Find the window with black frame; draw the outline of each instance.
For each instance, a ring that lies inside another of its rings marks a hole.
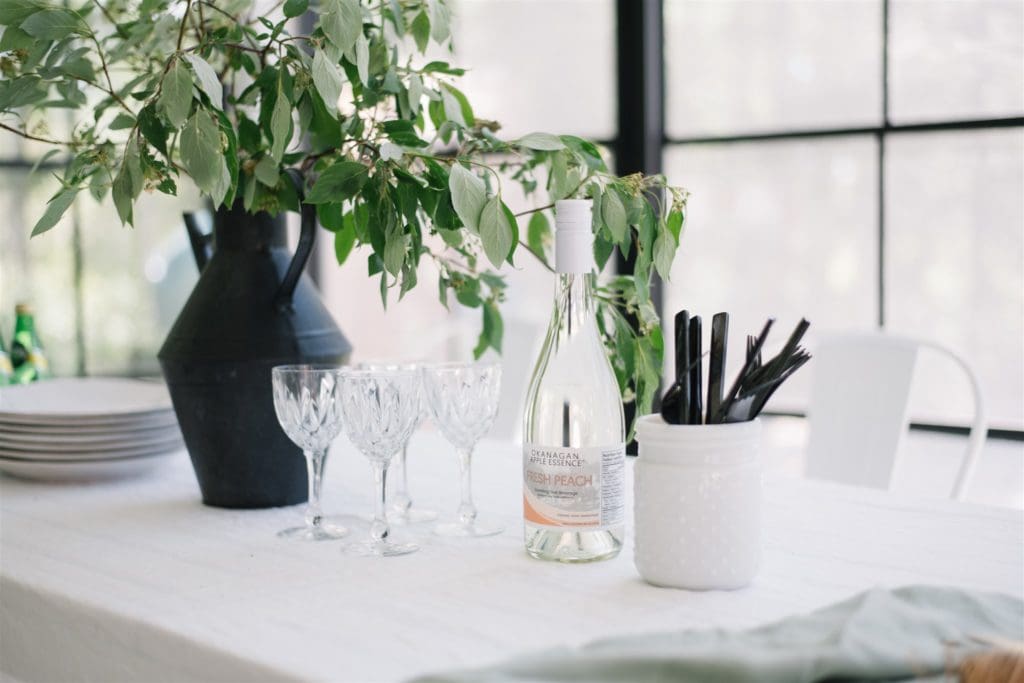
[[[30,232],[58,185],[64,166],[61,157],[45,154],[50,147],[0,130],[0,210],[5,220],[0,232],[0,332],[9,345],[13,328],[15,303],[24,302],[30,305],[54,375],[158,375],[155,352],[196,280],[197,274],[180,217],[181,206],[198,200],[193,196],[180,201],[155,193],[144,198],[137,213],[137,229],[122,228],[109,199],[100,203],[84,191],[54,229],[33,239]],[[65,139],[75,123],[68,118],[35,114],[26,123],[32,135]]]
[[[1024,206],[1024,4],[1013,1],[966,2],[745,0],[665,0],[666,135],[665,166],[670,178],[693,191],[687,233],[663,299],[666,309],[732,310],[734,329],[752,331],[771,314],[785,330],[806,315],[817,332],[881,329],[943,343],[967,357],[980,377],[994,434],[1019,438],[1024,434]],[[914,421],[947,426],[965,426],[973,413],[968,384],[957,368],[922,354],[911,406]],[[806,376],[790,382],[773,402],[775,409],[803,412],[810,382]]]

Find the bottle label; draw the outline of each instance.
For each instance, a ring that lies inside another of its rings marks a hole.
[[[532,524],[555,529],[598,530],[619,525],[623,522],[625,504],[624,493],[625,443],[601,447],[568,448],[528,444],[524,445],[524,518]]]

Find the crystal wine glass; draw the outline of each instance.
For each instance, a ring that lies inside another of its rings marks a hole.
[[[282,537],[316,541],[341,538],[348,532],[343,526],[324,522],[321,506],[321,488],[327,449],[342,429],[342,412],[338,393],[342,368],[338,366],[320,365],[287,365],[272,368],[272,380],[274,408],[283,431],[303,451],[307,464],[309,493],[305,514],[305,525],[280,531],[278,535]]]
[[[392,479],[397,479],[395,490],[391,495],[391,502],[388,516],[390,522],[401,525],[428,522],[437,519],[438,515],[436,511],[413,507],[413,502],[408,489],[407,456],[409,440],[402,444],[401,450],[391,468]],[[378,371],[395,370],[410,370],[418,373],[418,367],[414,364],[394,364],[374,362],[364,362],[357,365],[357,369]],[[427,414],[421,400],[420,414],[413,431],[421,424]]]
[[[341,399],[344,416],[344,428],[350,440],[370,461],[373,467],[376,487],[374,518],[370,528],[370,537],[367,541],[346,546],[347,551],[362,555],[390,556],[411,553],[419,548],[414,544],[395,544],[390,539],[390,529],[387,518],[386,481],[388,465],[393,457],[409,439],[419,421],[421,408],[421,378],[415,370],[405,369],[366,370],[347,370],[342,377]]]
[[[501,526],[482,523],[477,517],[477,511],[472,500],[471,469],[472,452],[476,444],[492,427],[498,408],[501,368],[499,363],[448,363],[427,366],[422,369],[425,396],[432,418],[444,436],[456,449],[459,458],[461,487],[461,501],[457,511],[457,521],[437,525],[433,532],[442,536],[480,537],[498,534],[504,530]]]

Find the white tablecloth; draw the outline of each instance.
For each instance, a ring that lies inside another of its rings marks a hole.
[[[504,521],[508,530],[498,537],[460,541],[423,537],[420,553],[385,559],[344,556],[338,542],[305,544],[277,539],[274,532],[301,519],[301,508],[234,512],[203,507],[184,451],[145,479],[87,486],[53,485],[0,479],[0,670],[7,679],[117,681],[272,680],[397,681],[425,672],[487,664],[518,653],[614,635],[691,627],[746,627],[821,606],[876,585],[934,583],[1024,595],[1024,526],[1021,512],[940,501],[916,501],[882,492],[776,478],[766,483],[766,545],[763,569],[751,587],[740,591],[699,593],[652,588],[638,579],[629,547],[616,560],[577,567],[533,561],[522,550],[520,514],[520,454],[515,444],[484,441],[477,450],[475,485],[480,510]],[[418,503],[454,510],[458,488],[455,457],[436,435],[424,432],[415,438],[410,457],[412,489]],[[328,512],[368,512],[372,479],[364,459],[340,441],[328,466],[325,497]]]

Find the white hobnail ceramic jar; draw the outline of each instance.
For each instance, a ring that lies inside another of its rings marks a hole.
[[[758,452],[761,425],[759,421],[706,425],[672,425],[656,414],[640,418],[637,428],[638,454],[634,475],[635,538],[635,564],[643,578],[653,585],[700,590],[741,588],[752,580],[759,565],[761,549],[762,472]]]

